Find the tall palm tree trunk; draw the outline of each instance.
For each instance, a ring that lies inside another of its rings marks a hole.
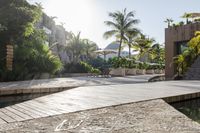
[[[121,50],[122,40],[122,36],[120,39],[119,49],[118,54],[118,58],[122,57],[121,56]]]
[[[128,45],[129,49],[129,58],[131,58],[131,48],[130,44]]]
[[[168,29],[170,26],[170,22],[168,22]]]

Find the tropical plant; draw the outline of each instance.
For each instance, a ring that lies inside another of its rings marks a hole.
[[[179,55],[175,57],[174,56],[174,61],[176,65],[177,70],[176,68],[177,72],[178,75],[177,76],[179,77],[181,73],[183,75],[186,63],[185,65],[186,61],[185,63],[185,56],[181,54]]]
[[[165,58],[165,51],[164,47],[163,47],[158,43],[157,43],[153,45],[150,50],[150,54],[152,62],[155,63],[162,64],[160,65],[164,64]]]
[[[92,66],[85,62],[80,62],[80,64],[84,66],[86,68],[87,72],[92,73],[100,74],[100,70],[96,68],[92,67]]]
[[[125,34],[133,28],[135,27],[133,26],[139,23],[139,20],[137,19],[135,19],[135,15],[133,11],[127,13],[127,11],[125,8],[122,12],[118,11],[110,13],[109,12],[109,17],[113,18],[112,19],[111,21],[105,21],[104,23],[108,26],[112,28],[113,29],[104,33],[104,37],[107,39],[113,36],[117,37],[115,38],[120,40],[117,41],[119,41],[119,45],[118,58],[120,58],[121,54],[121,50],[122,44],[125,39]]]
[[[176,27],[183,26],[185,24],[183,23],[185,22],[181,21],[177,23],[173,23],[172,26],[176,28]],[[188,23],[189,23],[189,22],[188,21]]]
[[[140,62],[138,65],[138,68],[141,69],[146,69],[150,66],[148,64],[144,62]]]
[[[187,48],[189,49],[184,50],[182,54],[180,54],[175,57],[174,58],[174,62],[176,65],[177,74],[178,76],[182,76],[194,62],[195,61],[197,57],[196,58],[196,54],[194,54],[194,49],[190,47]]]
[[[194,18],[194,22],[200,22],[200,18],[196,18],[195,20]]]
[[[188,44],[190,48],[194,50],[193,53],[196,58],[199,56],[200,52],[200,31],[198,31],[194,34],[196,35],[190,40]]]
[[[192,16],[192,14],[190,13],[184,13],[184,15],[180,17],[187,19],[186,20],[186,24],[189,24],[189,18],[193,17]]]
[[[166,18],[166,20],[164,22],[168,24],[168,29],[170,27],[172,22],[173,22],[173,19],[169,18]]]
[[[72,62],[75,62],[76,63],[81,61],[88,60],[94,57],[94,51],[98,49],[98,46],[93,42],[87,39],[82,39],[80,36],[80,31],[76,36],[74,33],[70,33],[68,42],[66,48],[65,46],[65,50],[72,58]]]
[[[0,12],[4,13],[0,13],[0,23],[4,30],[0,30],[0,37],[1,35],[0,42],[0,65],[1,69],[0,73],[1,81],[22,80],[34,78],[36,74],[37,75],[43,73],[49,73],[53,74],[61,69],[62,65],[58,57],[53,55],[49,49],[45,42],[46,38],[43,30],[36,29],[35,24],[40,20],[42,13],[42,6],[39,4],[34,5],[30,5],[26,0],[16,0],[18,1],[10,0],[0,0]],[[7,70],[5,66],[6,51],[5,46],[9,44],[13,45],[14,49],[13,70],[11,71]]]
[[[96,68],[101,69],[105,66],[109,66],[110,65],[109,62],[98,56],[97,58],[93,58],[87,61],[87,63],[91,65],[92,67]]]
[[[59,71],[60,71],[62,67],[62,63],[61,62],[57,56],[53,55],[47,45],[45,45],[45,36],[43,30],[37,30],[35,29],[33,34],[28,37],[21,39],[20,44],[21,45],[15,45],[14,56],[14,63],[13,70],[14,71],[10,72],[4,70],[1,74],[0,72],[0,77],[2,77],[2,80],[5,81],[24,80],[31,79],[39,77],[42,73],[47,73],[54,74]]]
[[[6,40],[4,41],[8,41],[5,43],[9,43],[13,44],[10,42],[16,38],[19,38],[24,36],[28,36],[32,34],[34,29],[34,25],[40,18],[42,13],[41,8],[40,6],[31,5],[25,0],[19,0],[15,1],[11,0],[1,0],[0,3],[0,12],[4,12],[2,13],[0,13],[0,24],[5,27],[6,27],[6,31],[5,29],[4,32],[1,32],[1,36],[3,36]]]
[[[136,68],[136,66],[135,59],[131,59],[125,58],[124,57],[120,58],[114,57],[115,58],[110,58],[108,61],[108,63],[112,65],[113,68],[120,68],[118,67],[125,68]]]
[[[34,25],[40,18],[42,13],[41,8],[41,7],[35,5],[31,5],[25,0],[1,0],[0,3],[0,23],[1,27],[0,34],[1,38],[0,39],[0,64],[1,70],[6,71],[6,65],[5,67],[6,57],[6,45],[19,45],[22,43],[18,43],[21,39],[22,38],[30,36],[34,31]]]
[[[95,53],[93,52],[96,51],[98,48],[97,44],[93,42],[88,39],[83,39],[84,54],[87,61],[92,59],[92,58],[96,57]]]
[[[155,69],[163,70],[164,69],[164,65],[154,64],[149,64],[147,68],[147,70],[157,70]]]
[[[133,46],[134,49],[139,52],[138,57],[140,59],[146,54],[150,54],[148,53],[151,49],[151,47],[153,43],[155,40],[153,38],[149,38],[142,34],[140,34],[139,37],[138,36],[135,40],[135,44]]]
[[[126,32],[126,37],[125,42],[128,46],[129,50],[129,58],[131,58],[131,49],[134,44],[135,44],[135,40],[138,35],[140,32],[138,29],[134,28]]]
[[[179,26],[183,26],[184,24],[184,22],[182,20],[180,23],[179,21]]]
[[[174,62],[176,65],[178,76],[181,74],[183,75],[187,70],[194,62],[200,54],[200,32],[196,32],[194,37],[190,40],[188,44],[188,48],[184,50],[182,54],[180,54],[175,57],[174,58]]]
[[[64,67],[64,73],[94,73],[99,74],[100,72],[100,70],[96,68],[92,67],[92,66],[85,62],[81,62],[75,63],[72,62],[72,63],[65,64]]]
[[[71,38],[70,38],[68,43],[67,44],[66,48],[64,49],[69,53],[70,53],[71,58],[72,56],[72,61],[76,63],[80,61],[80,58],[83,53],[84,49],[82,43],[83,45],[83,42],[81,38],[80,37],[80,32],[76,35],[73,33],[71,33]]]

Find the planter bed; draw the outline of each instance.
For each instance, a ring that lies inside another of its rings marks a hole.
[[[146,74],[146,70],[144,69],[138,69],[136,73],[139,75],[145,75]]]
[[[150,70],[146,70],[146,74],[154,74],[154,70],[152,69],[148,69]]]
[[[110,74],[110,75],[115,76],[120,76],[124,77],[126,75],[126,71],[125,68],[114,68],[116,69],[111,69]]]
[[[131,69],[126,69],[126,75],[136,75],[137,71],[137,69],[133,69],[135,68]]]

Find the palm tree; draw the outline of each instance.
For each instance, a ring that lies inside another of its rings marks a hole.
[[[70,53],[70,55],[72,58],[73,62],[77,63],[79,61],[80,57],[83,52],[83,47],[82,43],[83,43],[82,39],[80,37],[80,32],[76,35],[72,33],[71,32],[71,37],[69,38],[69,42],[68,42],[66,47],[65,50],[67,53]]]
[[[163,47],[158,43],[154,44],[151,48],[150,52],[151,56],[151,59],[155,62],[153,63],[158,63],[163,64],[164,62],[165,55],[164,57],[164,55],[165,51]]]
[[[173,19],[169,18],[167,18],[164,22],[168,24],[168,29],[170,27],[172,22],[173,22]]]
[[[86,60],[88,60],[93,57],[94,57],[94,50],[95,52],[98,48],[97,44],[93,42],[88,39],[83,39],[84,44],[83,42],[84,47],[84,51],[86,58]]]
[[[35,4],[40,10],[44,9],[41,2],[38,3],[37,1]]]
[[[131,49],[134,44],[134,40],[135,42],[134,38],[135,40],[137,36],[140,32],[138,29],[134,28],[133,29],[127,32],[126,34],[126,38],[125,42],[128,46],[129,50],[129,58],[131,58]]]
[[[107,39],[113,36],[115,36],[118,40],[119,38],[119,45],[118,58],[120,58],[122,43],[124,39],[125,41],[125,35],[129,30],[133,28],[134,25],[139,23],[139,20],[138,19],[134,19],[135,15],[133,11],[127,13],[126,7],[122,12],[118,11],[111,13],[109,13],[109,17],[110,17],[114,20],[110,21],[105,21],[104,23],[108,26],[112,28],[113,29],[104,33],[104,37]]]
[[[192,16],[192,14],[191,13],[184,13],[184,15],[180,17],[185,18],[186,18],[186,24],[190,23],[189,22],[189,18],[191,18]]]
[[[93,42],[88,39],[82,39],[80,36],[80,32],[76,35],[71,32],[72,33],[68,33],[69,38],[67,39],[69,39],[66,48],[65,46],[65,50],[68,54],[70,53],[71,58],[72,56],[73,62],[75,62],[76,63],[83,60],[90,60],[88,59],[92,58],[94,51],[98,49],[98,46]]]
[[[140,60],[145,54],[145,53],[149,52],[152,44],[155,40],[152,38],[147,38],[145,35],[141,34],[140,35],[140,36],[135,39],[135,44],[133,46],[134,49],[139,52],[138,57]]]
[[[184,67],[183,69],[184,65],[184,63],[185,57],[181,54],[179,55],[177,55],[177,56],[173,58],[174,62],[177,66],[176,65],[177,71],[176,69],[177,73],[178,78],[179,77],[181,73],[182,75],[184,72],[183,71]]]

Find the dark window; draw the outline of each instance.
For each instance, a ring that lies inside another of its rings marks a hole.
[[[182,54],[188,47],[188,41],[183,41],[185,42],[178,42],[176,43],[177,49],[177,54]]]

